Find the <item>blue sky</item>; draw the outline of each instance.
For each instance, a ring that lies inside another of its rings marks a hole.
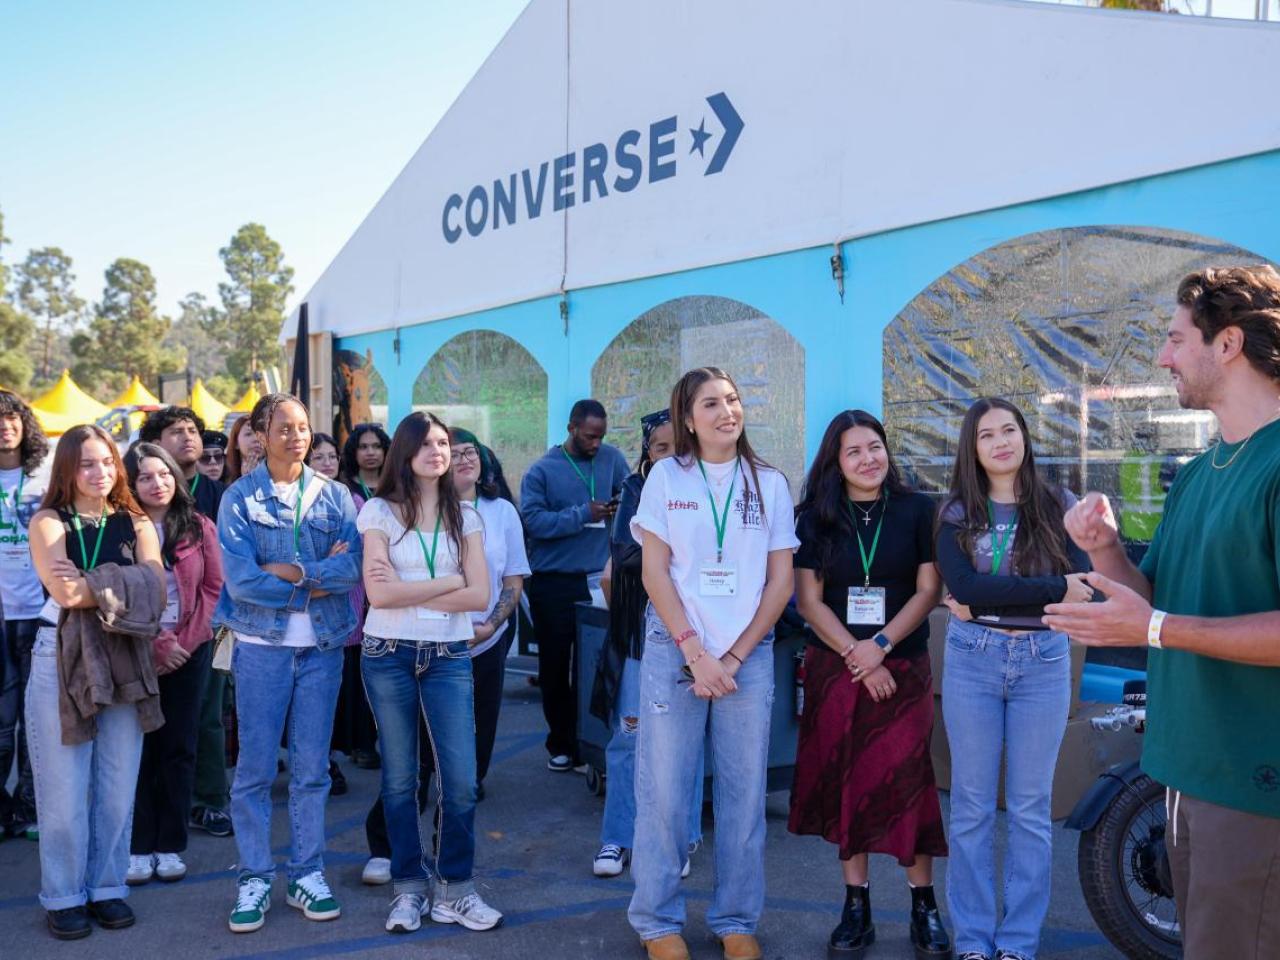
[[[378,0],[362,3],[305,0],[122,2],[0,0],[0,206],[12,244],[3,250],[6,263],[20,261],[29,248],[58,244],[75,259],[78,292],[90,302],[101,297],[103,270],[118,256],[134,257],[156,272],[162,309],[176,314],[178,299],[194,289],[215,300],[217,284],[224,276],[217,253],[242,223],[258,220],[284,248],[299,297],[326,266],[524,8],[527,0]]]
[[[4,249],[7,262],[19,261],[29,248],[58,244],[74,258],[80,295],[91,301],[100,298],[104,268],[119,255],[143,260],[156,272],[162,309],[176,313],[178,299],[194,289],[214,300],[222,271],[216,252],[244,222],[259,221],[281,245],[295,272],[295,299],[305,293],[524,8],[526,0],[372,0],[363,4],[330,0],[116,0],[0,0],[0,204],[13,245]],[[1251,15],[1255,0],[1215,0],[1215,14]],[[1206,0],[1187,0],[1200,11]]]

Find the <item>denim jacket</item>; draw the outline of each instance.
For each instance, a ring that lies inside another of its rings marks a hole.
[[[356,624],[348,594],[361,580],[361,539],[356,528],[356,509],[345,485],[330,481],[304,465],[305,485],[324,484],[303,518],[297,557],[293,538],[293,510],[277,499],[265,462],[227,489],[219,509],[218,532],[223,552],[224,582],[212,623],[277,644],[283,640],[290,613],[309,613],[319,650],[341,646]],[[271,562],[300,563],[305,577],[295,585],[262,570],[260,565]],[[329,558],[329,549],[342,540],[350,544],[346,553]],[[311,598],[311,590],[327,590],[328,596]]]

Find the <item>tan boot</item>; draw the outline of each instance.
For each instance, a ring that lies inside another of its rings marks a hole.
[[[651,940],[642,941],[647,953],[648,960],[690,960],[690,955],[686,943],[679,934],[671,934]]]
[[[721,941],[725,960],[762,960],[763,955],[758,941],[752,934],[726,934]]]

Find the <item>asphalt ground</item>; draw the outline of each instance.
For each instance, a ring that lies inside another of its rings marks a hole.
[[[505,913],[505,923],[494,931],[478,933],[426,920],[416,934],[392,935],[383,930],[391,888],[362,886],[359,875],[367,855],[362,822],[378,790],[379,774],[342,763],[351,792],[329,802],[326,874],[344,910],[339,920],[311,923],[284,904],[284,882],[278,880],[265,927],[254,934],[233,935],[225,925],[235,894],[236,843],[194,831],[185,857],[190,871],[184,881],[133,888],[130,900],[139,920],[123,932],[97,929],[83,941],[63,943],[50,938],[37,899],[39,868],[36,844],[19,838],[0,842],[0,958],[19,960],[80,956],[100,960],[152,958],[252,958],[287,960],[334,957],[516,958],[643,958],[643,953],[624,916],[632,887],[626,875],[606,881],[591,876],[604,799],[590,795],[582,775],[547,771],[539,693],[519,674],[510,671],[494,760],[477,817],[477,867],[485,900]],[[786,831],[788,794],[770,793],[767,806],[767,901],[759,936],[769,960],[825,958],[827,938],[838,917],[844,892],[834,848],[817,837],[795,837]],[[1083,902],[1076,873],[1076,834],[1055,824],[1052,901],[1039,956],[1044,960],[1117,958],[1096,929]],[[878,938],[867,960],[913,959],[907,931],[909,897],[902,871],[886,857],[872,858],[872,903]],[[695,959],[721,956],[703,920],[712,889],[714,829],[708,809],[705,821],[706,844],[695,856],[687,887],[690,917],[685,933]],[[281,864],[287,855],[286,776],[282,775],[275,786],[276,813],[273,837]],[[939,899],[945,888],[946,860],[937,862]]]

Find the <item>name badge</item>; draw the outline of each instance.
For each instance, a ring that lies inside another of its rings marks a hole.
[[[885,588],[873,587],[865,588],[859,587],[848,587],[846,623],[850,625],[885,625],[886,593]]]
[[[51,624],[57,625],[61,608],[59,604],[50,597],[46,600],[39,614],[39,618]]]
[[[605,529],[607,524],[603,521],[597,521],[584,524],[584,529]]]
[[[445,621],[449,620],[450,614],[446,612],[431,609],[423,607],[417,607],[417,617],[419,620],[436,621]]]
[[[737,594],[737,573],[736,564],[710,561],[705,561],[700,564],[699,571],[699,595],[705,597],[731,597]]]
[[[180,599],[175,598],[172,602],[167,602],[161,617],[160,623],[165,626],[176,625],[180,618]]]

